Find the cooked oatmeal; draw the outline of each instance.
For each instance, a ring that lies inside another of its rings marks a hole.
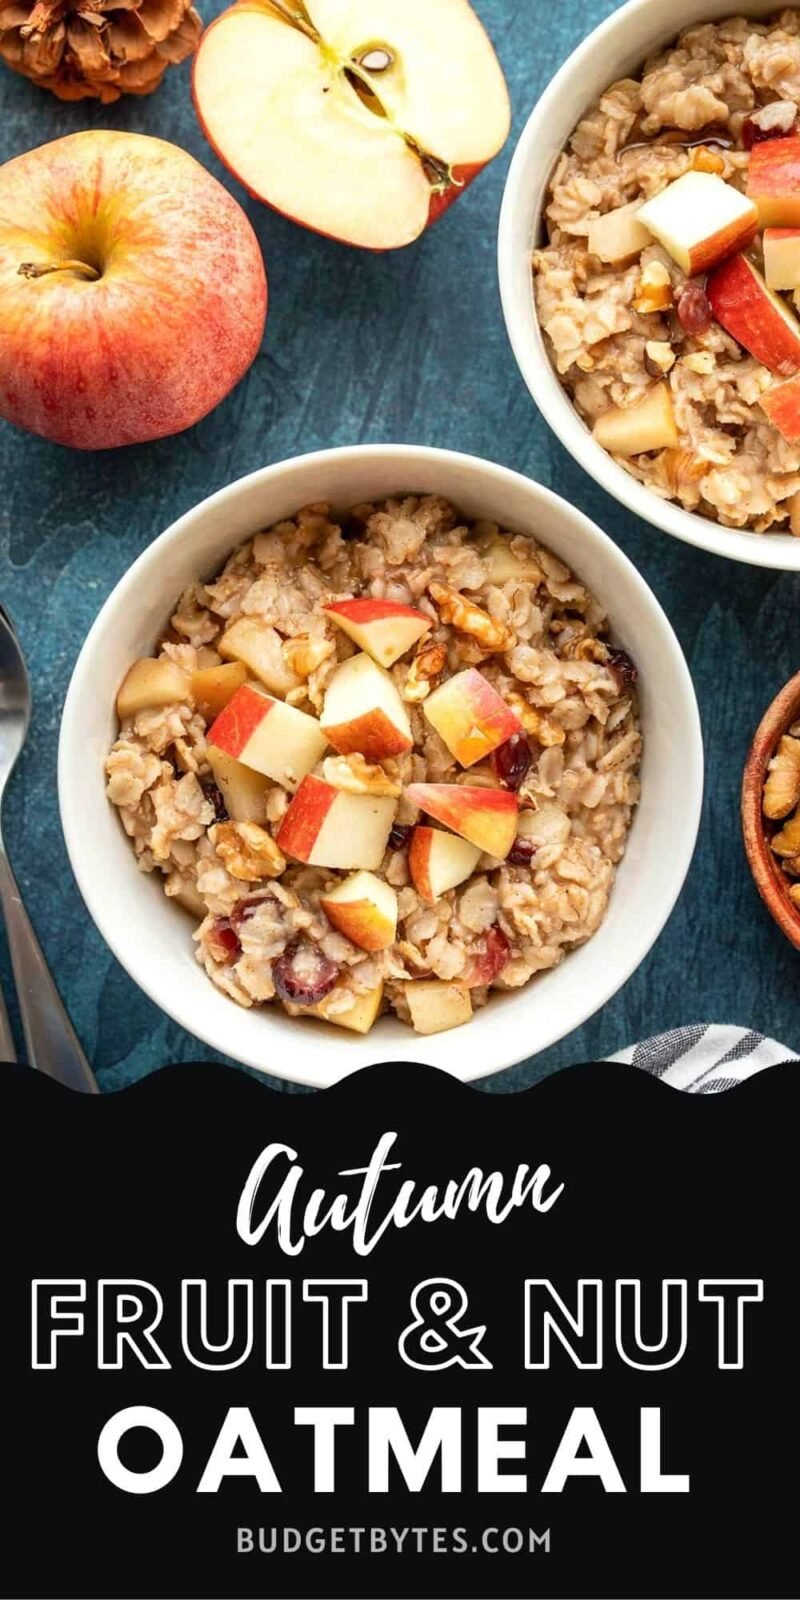
[[[354,508],[338,519],[325,504],[312,506],[241,545],[211,582],[193,584],[180,598],[157,656],[134,663],[118,695],[119,735],[107,760],[108,790],[144,872],[162,874],[164,891],[195,917],[197,956],[214,985],[243,1007],[272,1003],[364,1032],[389,1009],[424,1033],[458,1025],[495,990],[515,989],[557,964],[601,925],[639,792],[640,740],[633,661],[609,643],[606,613],[584,586],[547,548],[489,522],[464,522],[454,507],[438,497],[410,497]]]
[[[792,375],[800,370],[800,255],[780,229],[800,224],[800,123],[800,11],[791,7],[768,19],[738,17],[688,28],[671,48],[645,62],[641,75],[614,83],[582,119],[554,169],[545,210],[548,242],[534,252],[535,301],[554,365],[578,411],[618,462],[656,494],[730,527],[800,534],[800,389]],[[700,229],[709,197],[742,223],[737,244],[684,257],[681,245]],[[649,226],[656,216],[666,221],[666,209],[646,206],[680,179],[667,227]],[[755,323],[742,314],[741,282],[755,295]],[[685,181],[689,173],[703,175],[693,194]],[[766,287],[781,292],[777,308]],[[775,313],[782,323],[772,339]]]

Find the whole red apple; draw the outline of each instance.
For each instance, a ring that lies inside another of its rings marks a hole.
[[[511,123],[506,83],[489,38],[467,0],[327,0],[308,0],[301,6],[285,0],[238,0],[205,31],[194,62],[193,91],[198,118],[215,151],[250,193],[301,224],[330,237],[368,249],[386,250],[408,245],[441,215],[503,146]]]
[[[199,163],[179,148],[152,137],[113,131],[86,131],[73,134],[23,154],[0,168],[0,417],[58,443],[89,450],[141,442],[183,431],[213,409],[248,370],[260,347],[266,312],[266,277],[257,239],[241,207]]]

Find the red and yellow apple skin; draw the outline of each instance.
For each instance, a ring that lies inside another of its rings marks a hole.
[[[422,703],[425,716],[440,736],[450,752],[463,768],[467,768],[482,760],[513,735],[522,731],[522,724],[487,679],[476,668],[469,668],[451,677]]]
[[[336,625],[376,662],[387,669],[412,647],[432,626],[432,620],[414,608],[393,602],[367,597],[333,602],[322,608]]]
[[[376,870],[381,864],[396,811],[396,801],[392,798],[360,795],[337,789],[311,773],[304,778],[285,815],[277,837],[278,848],[284,853],[308,864],[343,870],[357,869]]]
[[[800,373],[782,383],[775,385],[761,395],[759,403],[771,423],[788,442],[793,443],[800,441]]]
[[[761,274],[745,256],[739,255],[721,266],[709,277],[706,292],[715,318],[737,342],[773,373],[787,377],[800,370],[800,324],[786,305],[770,290]]]
[[[800,226],[800,137],[789,136],[762,141],[756,144],[750,152],[748,171],[747,195],[757,205],[761,227],[789,227]]]
[[[371,954],[389,948],[396,937],[398,910],[397,895],[391,884],[367,871],[358,871],[328,893],[320,896],[320,906],[333,926],[355,945]]]
[[[58,443],[86,450],[104,449],[170,435],[185,430],[217,406],[249,368],[260,347],[267,306],[266,276],[258,243],[245,213],[223,186],[185,151],[161,140],[139,134],[96,130],[75,133],[16,157],[0,168],[0,414],[5,420]],[[66,259],[87,268],[42,271]]]
[[[518,797],[508,791],[462,785],[414,783],[406,787],[405,794],[409,801],[484,852],[498,859],[505,859],[515,841],[518,812]]]

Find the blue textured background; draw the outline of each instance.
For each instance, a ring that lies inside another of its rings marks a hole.
[[[746,568],[687,548],[622,511],[572,463],[536,412],[514,365],[502,322],[495,273],[496,228],[503,183],[514,140],[535,100],[568,52],[613,6],[586,0],[549,7],[544,29],[540,6],[508,0],[476,0],[506,71],[514,107],[514,132],[506,150],[434,229],[410,249],[376,258],[313,236],[247,199],[207,148],[192,111],[187,66],[171,71],[154,97],[111,105],[64,105],[0,67],[0,160],[78,128],[104,126],[149,132],[187,147],[234,191],[249,213],[263,248],[270,280],[270,308],[263,350],[245,381],[211,417],[180,438],[92,456],[69,452],[0,425],[0,594],[17,621],[32,668],[36,704],[32,736],[7,798],[6,833],[11,857],[50,964],[105,1089],[122,1086],[168,1060],[209,1058],[209,1050],[169,1022],[127,979],[89,922],[69,872],[56,810],[56,747],[60,712],[74,658],[98,608],[131,561],[168,523],[208,493],[260,465],[323,446],[361,441],[412,441],[456,448],[496,459],[550,485],[601,523],[636,562],[676,625],[697,685],[707,745],[707,794],[700,846],[680,905],[649,959],[603,1012],[552,1050],[487,1082],[493,1092],[517,1089],[568,1063],[609,1053],[640,1036],[684,1021],[717,1020],[758,1027],[798,1050],[797,957],[759,903],[744,860],[738,825],[738,789],[747,743],[768,701],[796,667],[798,578]],[[219,8],[199,0],[206,21]]]

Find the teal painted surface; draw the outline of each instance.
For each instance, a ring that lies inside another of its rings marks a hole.
[[[495,273],[496,222],[513,139],[558,64],[611,6],[582,1],[549,8],[544,29],[540,5],[477,0],[509,78],[514,108],[514,134],[506,151],[432,231],[408,250],[376,258],[309,235],[246,198],[210,153],[193,115],[186,67],[171,72],[155,96],[107,107],[62,104],[0,68],[0,160],[75,129],[99,125],[152,133],[185,146],[227,183],[249,212],[268,263],[271,303],[263,350],[245,382],[210,418],[183,436],[153,445],[97,455],[71,453],[0,425],[0,595],[16,618],[31,663],[36,699],[33,734],[8,799],[7,830],[10,852],[42,944],[105,1090],[125,1085],[166,1061],[209,1058],[209,1051],[152,1007],[113,960],[83,910],[67,864],[56,810],[56,745],[61,706],[76,653],[104,598],[131,562],[166,525],[205,495],[252,469],[314,448],[360,441],[411,441],[461,449],[501,461],[556,489],[602,524],[634,560],[665,606],[684,645],[698,691],[707,745],[707,791],[700,847],[680,905],[649,959],[604,1011],[554,1049],[489,1081],[494,1093],[519,1088],[567,1063],[612,1052],[641,1035],[682,1022],[717,1019],[757,1027],[800,1049],[796,954],[775,928],[757,898],[744,861],[738,826],[738,788],[747,743],[767,702],[798,665],[798,578],[735,565],[687,548],[624,513],[572,463],[536,412],[514,365],[502,322]],[[199,0],[207,21],[215,8]]]

